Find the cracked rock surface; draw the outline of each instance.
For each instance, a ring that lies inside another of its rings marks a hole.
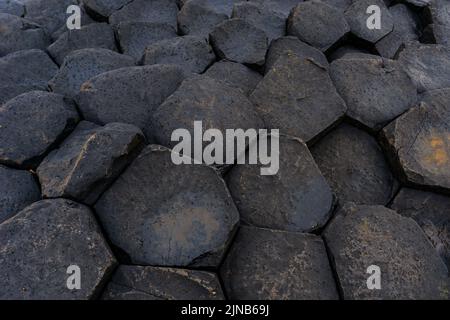
[[[343,300],[348,299],[450,299],[450,0],[0,0],[0,299],[206,300],[241,299]],[[77,19],[69,6],[79,6],[80,28],[76,26]],[[376,29],[376,9],[381,8],[381,27]],[[381,289],[369,289],[380,277]],[[81,277],[81,289],[77,289],[77,272]]]

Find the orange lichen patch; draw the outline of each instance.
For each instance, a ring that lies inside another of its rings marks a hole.
[[[425,161],[432,165],[442,166],[447,164],[449,160],[449,156],[448,156],[446,143],[443,138],[435,136],[430,137],[430,145],[431,149],[430,152],[431,153],[426,156]]]

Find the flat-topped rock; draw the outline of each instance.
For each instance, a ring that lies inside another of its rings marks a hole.
[[[76,50],[87,48],[100,48],[112,50],[117,50],[115,42],[113,29],[107,23],[93,23],[82,27],[78,30],[69,30],[65,32],[52,44],[47,49],[50,54],[60,66],[62,64],[65,57],[70,53]]]
[[[291,12],[287,21],[287,34],[298,37],[301,40],[322,51],[325,51],[350,31],[350,27],[345,18],[343,13],[338,9],[334,7],[317,0],[300,2]]]
[[[218,277],[213,273],[209,272],[172,268],[150,267],[121,265],[117,269],[102,296],[103,300],[223,300],[224,298]]]
[[[376,204],[385,205],[388,203],[395,191],[394,179],[387,163],[381,149],[374,138],[365,132],[347,124],[342,124],[327,135],[311,148],[311,152],[319,168],[331,186],[337,197],[340,204],[350,201],[362,204]]]
[[[281,133],[301,138],[305,142],[311,140],[338,120],[344,115],[346,108],[344,101],[337,93],[326,69],[311,59],[297,57],[294,53],[288,53],[278,60],[271,69],[259,83],[249,98],[254,104],[259,114],[269,128],[280,129]]]
[[[41,27],[33,22],[19,17],[15,15],[8,14],[0,12],[0,57],[16,51],[31,49],[45,49],[49,44],[50,40]]]
[[[339,298],[327,256],[324,244],[320,237],[314,235],[242,226],[239,231],[227,256],[220,270],[227,296],[231,299],[248,300],[333,300]]]
[[[102,127],[86,121],[82,121],[70,136],[66,138],[59,148],[51,152],[42,162],[36,170],[42,187],[42,195],[49,198],[62,197],[74,199],[92,205],[97,199],[137,155],[143,147],[145,139],[140,129],[132,125],[119,123],[110,123]]]
[[[0,165],[0,224],[14,215],[30,204],[37,201],[41,198],[39,187],[31,172],[23,170],[15,170],[2,165]]]
[[[147,146],[128,168],[100,198],[94,207],[110,241],[125,253],[133,264],[145,265],[176,266],[217,267],[221,260],[239,220],[239,214],[223,181],[213,168],[202,165],[175,165],[171,159],[171,150],[157,145]]]
[[[65,99],[62,95],[41,91],[32,91],[18,96],[10,100],[0,107],[0,163],[14,166],[25,167],[35,167],[50,149],[58,143],[72,131],[79,119],[76,107],[72,101]]]
[[[26,50],[16,52],[0,58],[0,74],[2,75],[0,78],[0,104],[4,103],[9,100],[25,92],[33,90],[47,90],[47,83],[55,74],[58,70],[58,68],[44,51],[36,49]]]
[[[71,97],[75,97],[80,90],[82,84],[86,81],[102,73],[113,70],[125,67],[130,67],[135,65],[133,58],[129,56],[106,49],[96,48],[89,48],[75,51],[66,56],[59,70],[49,83],[49,87],[55,92]]]
[[[0,253],[0,299],[34,300],[51,299],[57,300],[76,299],[90,299],[99,294],[103,284],[115,267],[116,261],[102,235],[91,210],[87,207],[65,199],[39,201],[27,207],[12,218],[0,224],[0,242],[2,246]],[[69,289],[67,283],[72,284],[70,277],[75,272],[67,267],[75,265],[79,268],[81,279],[81,289]]]
[[[104,19],[108,18],[111,14],[120,9],[133,0],[82,0],[85,7],[88,12],[94,16],[100,17]]]
[[[176,29],[171,25],[162,23],[142,22],[137,22],[129,21],[120,23],[116,26],[118,39],[122,52],[135,58],[137,61],[141,59],[146,47],[165,39],[173,38],[177,36]]]
[[[147,125],[154,108],[158,106],[170,95],[177,89],[185,77],[183,70],[179,67],[171,65],[152,65],[154,66],[131,67],[118,69],[103,73],[91,79],[83,84],[77,98],[79,107],[85,119],[94,122],[101,124],[105,124],[111,122],[120,122],[133,124],[142,129]]]
[[[265,32],[242,19],[234,18],[225,21],[216,26],[210,34],[209,40],[219,58],[246,64],[263,65],[264,63],[268,42]]]
[[[195,36],[183,36],[160,41],[150,45],[145,49],[142,61],[144,65],[161,64],[173,64],[182,68],[186,74],[193,73],[202,73],[208,66],[214,62],[216,58],[212,48],[205,39]]]
[[[389,300],[420,299],[438,299],[447,300],[449,297],[447,268],[421,229],[414,220],[401,216],[394,211],[381,206],[373,206],[357,205],[350,203],[343,208],[325,230],[324,235],[337,275],[344,299],[385,299]],[[368,287],[369,278],[374,271],[366,272],[371,265],[379,267],[381,283],[381,289],[371,291]]]
[[[242,64],[237,63],[224,60],[212,64],[212,66],[208,68],[204,75],[217,80],[225,82],[229,86],[238,89],[246,95],[250,95],[251,93],[262,78],[262,76],[257,72],[249,68]]]
[[[244,222],[251,225],[273,229],[304,232],[310,232],[323,226],[331,215],[333,200],[332,192],[328,184],[315,163],[306,145],[300,140],[295,138],[280,136],[279,140],[280,156],[279,171],[274,175],[261,176],[260,171],[261,166],[252,164],[239,164],[233,167],[227,174],[228,187]]]
[[[409,109],[414,106],[417,100],[417,91],[416,86],[398,62],[391,60],[383,60],[376,57],[365,59],[347,57],[344,59],[339,59],[332,62],[330,69],[330,75],[335,85],[337,90],[348,106],[347,115],[367,127],[375,131],[379,130],[392,120]]]

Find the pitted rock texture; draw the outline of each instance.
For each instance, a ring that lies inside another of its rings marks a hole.
[[[218,279],[215,274],[210,272],[189,270],[185,269],[121,265],[116,271],[111,281],[102,296],[103,300],[223,300],[224,296]]]
[[[344,299],[386,299],[390,300],[415,299],[449,299],[447,268],[417,223],[412,219],[403,217],[394,211],[381,206],[356,205],[349,202],[335,217],[324,233],[325,240],[329,249],[342,290]],[[377,290],[368,290],[366,269],[371,266],[378,266],[383,277],[381,289]]]
[[[202,165],[174,165],[171,159],[172,150],[156,145],[150,145],[144,149],[136,159],[116,181],[111,188],[104,193],[96,204],[95,208],[101,222],[113,244],[125,252],[134,264],[166,266],[198,266],[217,267],[220,262],[237,226],[239,215],[224,182],[212,168]],[[129,222],[124,224],[124,220]]]
[[[385,205],[388,203],[395,191],[395,185],[393,176],[381,150],[376,141],[373,137],[361,130],[347,124],[342,124],[312,147],[311,152],[320,169],[330,184],[337,196],[341,204],[349,201],[361,204],[376,204]]]
[[[153,66],[131,67],[118,69],[103,73],[89,80],[83,84],[77,98],[78,105],[85,119],[94,122],[101,124],[106,124],[112,122],[120,122],[132,124],[142,129],[148,124],[154,108],[158,107],[161,103],[177,89],[185,77],[183,70],[180,67],[172,65],[151,65]]]
[[[71,132],[79,120],[79,116],[75,106],[71,100],[65,99],[62,95],[41,91],[32,91],[21,95],[9,101],[0,107],[0,163],[14,166],[25,167],[35,167],[51,146],[57,143]]]
[[[0,165],[0,223],[13,216],[27,206],[32,203],[40,200],[41,196],[38,184],[31,172],[23,170],[15,170],[2,165]]]
[[[90,204],[94,203],[101,193],[106,190],[109,185],[137,155],[142,148],[145,139],[139,128],[128,124],[110,123],[102,127],[86,121],[80,122],[75,130],[62,144],[59,148],[51,152],[42,162],[36,170],[42,187],[42,195],[49,198],[62,197],[75,199],[81,202]]]
[[[314,161],[305,144],[299,139],[281,136],[279,137],[280,153],[284,156],[280,159],[279,170],[275,175],[261,176],[260,171],[260,165],[239,164],[232,168],[227,176],[228,186],[241,215],[241,220],[246,223],[260,227],[290,231],[309,232],[323,226],[329,218],[332,210],[333,198],[331,190]],[[269,136],[270,141],[274,138]]]
[[[39,201],[25,208],[12,218],[0,224],[0,241],[2,248],[0,252],[0,299],[29,299],[33,300],[50,299],[89,299],[98,295],[102,285],[114,268],[116,261],[102,235],[91,210],[87,207],[72,201],[63,199]],[[82,275],[82,284],[80,290],[71,290],[67,288],[68,277],[67,268],[76,263]]]
[[[321,238],[314,235],[257,228],[253,227],[241,227],[230,251],[221,269],[221,275],[224,280],[226,293],[231,299],[270,300],[309,300],[322,299],[329,300],[338,299],[338,294],[333,279],[324,244]],[[282,259],[287,264],[279,264]]]

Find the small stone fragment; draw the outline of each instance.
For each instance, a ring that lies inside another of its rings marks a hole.
[[[177,89],[185,77],[183,70],[179,67],[171,65],[152,65],[154,66],[131,67],[118,69],[103,73],[91,79],[83,84],[77,98],[78,105],[85,119],[94,122],[101,124],[105,124],[111,122],[120,122],[133,124],[142,129],[147,125],[154,108],[158,106],[170,95]]]
[[[425,9],[429,18],[431,23],[429,26],[431,29],[433,40],[434,43],[441,44],[450,49],[450,2],[445,0],[429,0],[429,5]]]
[[[399,171],[400,177],[405,183],[416,185],[439,190],[450,193],[450,111],[448,108],[448,103],[450,95],[450,91],[447,89],[445,95],[447,100],[444,105],[438,102],[437,98],[430,97],[398,118],[381,131],[384,145],[392,162]],[[435,95],[439,95],[439,91],[433,91]]]
[[[62,95],[40,91],[32,91],[18,96],[10,100],[0,107],[0,163],[22,167],[35,167],[50,148],[72,131],[79,119],[75,105],[70,101],[65,99]]]
[[[13,216],[27,206],[36,201],[40,200],[41,197],[39,187],[31,173],[23,170],[15,170],[2,165],[0,165],[0,224],[4,221]]]
[[[320,237],[315,235],[281,231],[242,226],[237,235],[221,269],[221,274],[224,284],[224,288],[229,298],[233,300],[314,300],[334,300],[339,298],[327,256],[324,244]]]
[[[102,299],[107,300],[223,300],[224,296],[218,279],[215,274],[210,272],[171,268],[133,266],[121,265],[116,271],[111,281],[103,294]]]
[[[116,261],[103,237],[90,208],[72,201],[61,199],[39,201],[27,207],[12,218],[0,224],[0,241],[2,248],[0,252],[0,299],[17,300],[37,300],[48,299],[52,300],[83,299],[90,299],[96,296],[101,289],[103,283],[114,268]],[[70,275],[74,273],[73,269],[68,273],[68,267],[73,265],[78,266],[81,278],[81,284],[80,289],[69,289],[67,284]]]
[[[287,31],[288,35],[292,35],[297,37],[301,40],[324,52],[351,30],[342,12],[338,9],[316,0],[311,1],[301,2],[291,12],[287,21]]]
[[[204,38],[194,36],[183,36],[157,42],[149,46],[145,49],[142,61],[144,65],[163,64],[171,64],[176,65],[182,68],[186,74],[193,73],[201,73],[211,64],[215,61],[216,57],[211,47]]]
[[[69,198],[92,205],[102,193],[137,155],[144,145],[144,137],[141,131],[133,125],[117,123],[110,123],[101,127],[83,120],[74,131],[62,144],[58,149],[53,151],[42,161],[37,170],[42,189],[43,196],[48,198],[63,197]]]
[[[124,21],[142,22],[161,23],[169,24],[175,28],[177,27],[177,18],[178,8],[175,0],[134,0],[125,5],[119,10],[116,11],[109,16],[109,24],[116,25]]]
[[[346,108],[344,101],[337,93],[328,73],[327,69],[307,58],[299,58],[295,54],[289,53],[279,59],[254,90],[250,98],[268,128],[279,129],[284,134],[298,137],[307,143],[338,120],[344,115]]]
[[[49,85],[52,91],[71,97],[75,97],[78,93],[82,84],[86,81],[102,73],[124,67],[129,67],[135,65],[133,58],[110,50],[98,48],[90,48],[77,50],[69,54],[65,59],[59,70],[54,77],[50,80]]]
[[[47,83],[55,74],[57,72],[58,68],[44,51],[36,49],[26,50],[16,52],[0,58],[0,104],[4,103],[10,99],[16,97],[22,93],[34,90],[47,90]]]
[[[285,54],[292,53],[303,59],[304,58],[313,60],[317,65],[320,65],[325,68],[328,68],[329,65],[326,56],[319,50],[301,41],[296,37],[290,36],[286,36],[273,40],[270,45],[266,56],[265,73],[269,72],[270,70],[278,59]]]
[[[101,197],[94,207],[112,243],[128,255],[133,264],[167,266],[217,267],[238,224],[239,216],[224,182],[213,168],[202,165],[175,165],[171,159],[171,150],[157,145],[147,146],[127,169]]]
[[[0,13],[0,57],[16,51],[31,49],[45,49],[49,43],[49,39],[42,28],[38,25],[30,21],[11,14]]]
[[[102,48],[116,51],[117,50],[115,42],[113,29],[107,23],[93,23],[82,27],[79,30],[75,29],[66,31],[52,44],[47,49],[50,54],[60,66],[62,64],[65,57],[73,51],[86,48]]]
[[[436,45],[432,44],[428,45],[415,42],[409,42],[406,46],[406,48],[400,52],[398,60],[403,66],[405,70],[417,86],[419,92],[450,87],[450,48],[447,48],[441,45]]]
[[[385,36],[392,32],[394,25],[394,19],[383,0],[359,0],[357,1],[353,1],[352,5],[345,10],[345,17],[350,27],[351,32],[356,36],[371,43],[375,43]],[[368,25],[371,21],[370,16],[367,12],[368,8],[374,5],[378,6],[380,9],[381,21],[380,28],[368,28]]]
[[[251,94],[251,93],[262,78],[260,74],[245,66],[241,64],[224,60],[219,62],[214,63],[204,74],[209,77],[217,80],[225,82],[230,87],[238,89],[247,96]]]
[[[417,90],[415,85],[399,63],[393,60],[381,59],[377,57],[364,59],[349,57],[350,58],[340,59],[333,61],[330,68],[330,75],[335,85],[337,90],[348,106],[347,115],[361,123],[365,126],[376,131],[382,128],[393,119],[406,111],[417,103]]]
[[[120,9],[133,0],[82,0],[85,7],[87,11],[91,13],[95,16],[95,15],[104,19],[108,18],[111,14]]]
[[[423,232],[414,220],[403,217],[394,211],[381,206],[375,206],[357,205],[350,203],[344,206],[324,232],[324,236],[335,267],[344,299],[379,299],[384,300],[439,299],[448,300],[449,294],[447,268]],[[367,271],[370,266],[379,266],[381,281],[381,288],[377,290],[368,289],[368,279],[370,275]]]
[[[281,14],[274,11],[269,7],[260,5],[254,2],[241,2],[234,5],[232,14],[232,18],[238,18],[242,19],[246,21],[265,32],[269,43],[274,39],[284,36],[286,27],[286,21],[285,17]]]
[[[288,137],[280,136],[279,141],[280,149],[279,170],[275,175],[261,176],[260,171],[261,165],[247,164],[234,166],[227,175],[228,187],[241,215],[242,221],[255,226],[288,231],[310,232],[323,226],[329,218],[332,210],[333,196],[330,188],[318,168],[306,145],[301,140]]]
[[[450,207],[450,198],[445,196],[439,195],[434,193],[421,191],[407,188],[402,188],[396,197],[390,207],[403,216],[414,219],[419,225],[430,240],[439,254],[446,263],[450,271],[450,217],[449,213]]]
[[[312,147],[311,152],[318,166],[337,196],[340,204],[350,201],[362,204],[377,204],[384,205],[388,203],[395,191],[394,186],[394,179],[382,152],[375,139],[363,131],[346,124],[342,124],[336,129],[332,131],[316,144]]]
[[[221,59],[225,59],[241,63],[258,65],[260,66],[264,64],[266,49],[267,51],[267,37],[264,31],[255,27],[243,19],[233,19],[227,20],[216,26],[210,34],[210,42],[217,54]]]
[[[330,55],[331,62],[332,61],[339,59],[347,58],[354,59],[382,59],[382,57],[370,53],[368,50],[350,45],[345,45],[341,47],[340,47]]]
[[[137,61],[141,59],[146,47],[165,39],[173,38],[177,36],[176,29],[172,26],[167,24],[144,22],[120,22],[117,27],[117,34],[122,52],[135,58]]]

